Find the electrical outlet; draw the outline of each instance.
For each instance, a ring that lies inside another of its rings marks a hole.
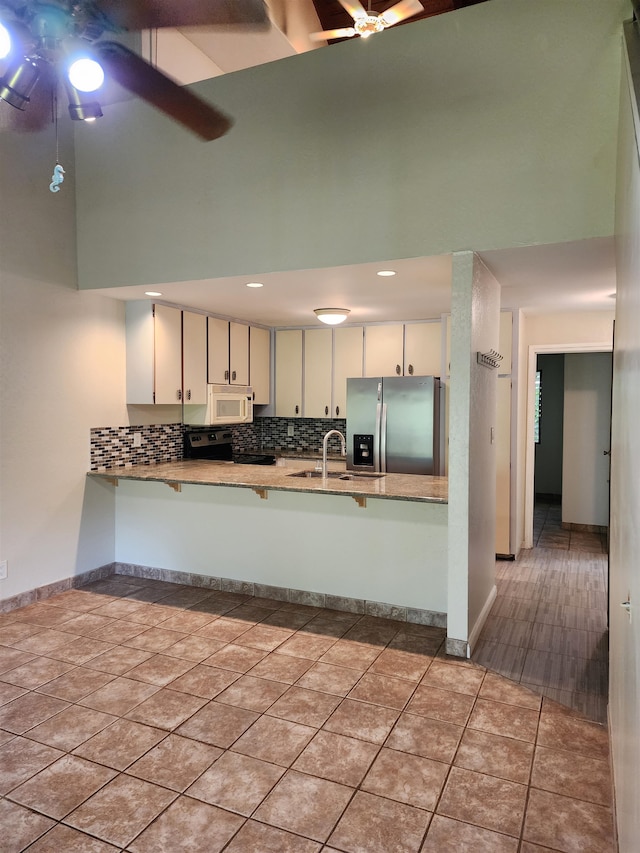
[[[294,424],[288,424],[287,429],[287,436],[290,437],[294,437]]]
[[[142,433],[140,432],[134,432],[133,435],[133,448],[137,448],[141,447],[142,443]]]
[[[8,561],[3,559],[0,563],[0,580],[8,578]]]

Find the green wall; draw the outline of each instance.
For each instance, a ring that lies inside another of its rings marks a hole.
[[[105,117],[93,126],[76,129],[79,275],[81,289],[155,283],[437,254],[464,249],[481,250],[607,236],[613,232],[613,204],[620,59],[620,26],[627,0],[492,0],[483,4],[393,29],[369,40],[356,40],[199,83],[195,89],[236,118],[236,125],[224,139],[204,144],[138,100],[105,108]]]

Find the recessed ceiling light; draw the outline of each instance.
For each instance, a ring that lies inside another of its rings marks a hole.
[[[257,282],[250,282],[246,284],[247,287],[254,288],[259,288],[263,287],[263,283]]]
[[[383,277],[388,277],[395,276],[396,272],[392,270],[381,270],[377,272],[377,275]]]
[[[162,296],[162,292],[152,291],[147,291],[146,290],[145,295],[153,297],[157,297]]]

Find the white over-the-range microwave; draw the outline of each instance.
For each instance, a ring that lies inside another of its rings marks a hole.
[[[253,392],[251,386],[237,386],[229,385],[207,384],[207,403],[205,419],[205,425],[216,425],[249,423],[253,421]]]

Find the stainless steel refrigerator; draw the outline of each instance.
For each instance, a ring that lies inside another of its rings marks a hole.
[[[347,379],[347,470],[359,471],[440,475],[440,463],[440,379],[432,376],[384,377]]]

